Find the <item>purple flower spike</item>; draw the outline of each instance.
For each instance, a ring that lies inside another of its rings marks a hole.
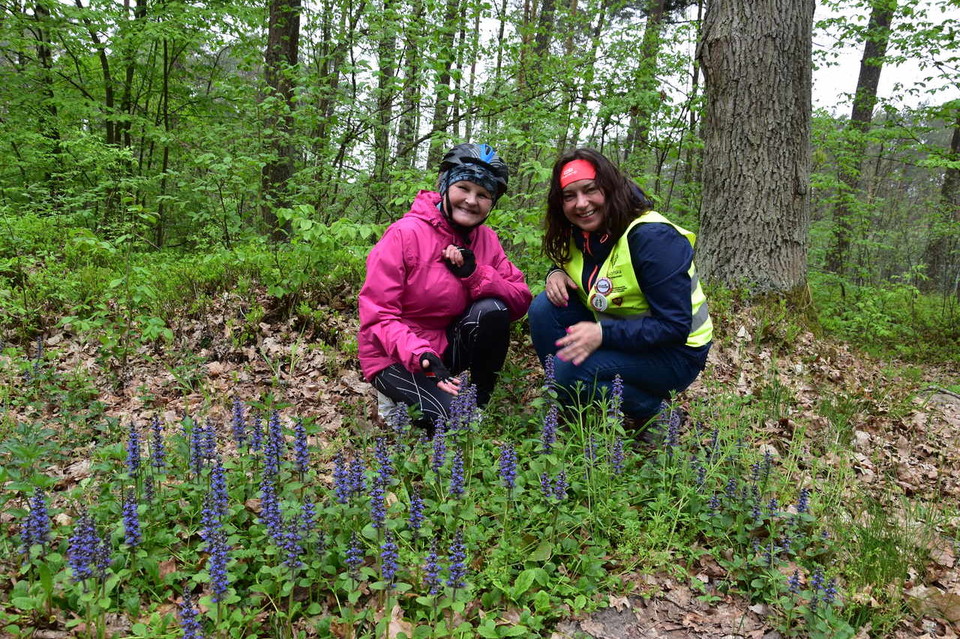
[[[127,492],[123,505],[123,518],[125,535],[124,538],[124,543],[130,547],[134,547],[140,544],[142,539],[138,509],[135,493],[133,490]]]
[[[394,469],[393,463],[391,457],[389,447],[384,437],[377,437],[375,445],[375,458],[378,464],[377,475],[377,481],[383,486],[389,485]]]
[[[360,496],[366,493],[367,486],[366,477],[366,470],[363,460],[358,456],[353,459],[350,466],[351,491],[352,495]]]
[[[424,503],[420,495],[418,488],[414,488],[414,490],[410,497],[408,524],[415,539],[418,535],[424,520]]]
[[[809,488],[802,488],[800,491],[798,501],[796,508],[798,514],[804,514],[809,512],[809,497],[811,492]]]
[[[307,436],[304,424],[302,419],[296,419],[294,426],[294,455],[296,468],[301,477],[306,475],[309,468],[309,463],[310,457]]]
[[[506,488],[510,491],[515,487],[517,468],[516,470],[517,459],[515,450],[511,442],[505,442],[500,449],[499,468],[500,476]]]
[[[464,541],[462,527],[457,532],[449,548],[449,575],[446,583],[450,587],[455,589],[464,588],[466,585],[465,579],[467,574],[466,559],[466,547]]]
[[[555,499],[558,501],[564,501],[567,497],[568,485],[566,473],[562,470],[556,478],[554,482],[553,494]]]
[[[130,425],[126,450],[127,450],[127,458],[126,465],[130,476],[136,476],[139,472],[141,465],[141,442],[140,435],[136,427],[135,422],[131,421]]]
[[[398,568],[398,548],[394,540],[393,532],[385,531],[384,543],[381,547],[381,577],[383,581],[388,583],[390,588],[393,588],[393,584]]]
[[[243,403],[236,397],[232,398],[231,420],[232,430],[235,441],[238,447],[243,447],[246,442],[247,437],[246,428],[246,417]]]
[[[451,470],[451,477],[449,489],[449,494],[454,497],[458,497],[463,495],[465,491],[464,460],[462,449],[458,449],[455,453]]]
[[[440,470],[443,466],[446,460],[447,450],[445,438],[445,432],[443,424],[438,419],[433,439],[433,447],[432,468],[435,474],[439,474]]]
[[[24,519],[21,528],[22,552],[28,553],[32,545],[45,545],[49,539],[50,525],[50,519],[48,513],[45,493],[41,488],[36,487],[33,495],[29,502],[29,512]]]
[[[384,526],[386,518],[386,507],[384,487],[378,482],[375,482],[370,492],[370,498],[371,518],[373,527],[378,529]]]
[[[159,417],[154,416],[151,423],[151,464],[156,471],[162,471],[166,466],[166,450],[161,423]]]
[[[180,606],[180,625],[183,632],[182,639],[203,639],[202,627],[198,617],[198,612],[195,607],[189,591],[185,590],[183,594],[183,600]]]
[[[624,451],[623,442],[618,435],[615,440],[610,455],[610,464],[615,475],[621,475],[624,470]]]
[[[559,406],[553,403],[549,409],[543,423],[541,434],[542,454],[548,454],[552,451],[553,445],[556,441],[556,435],[559,422]]]
[[[341,504],[347,504],[352,491],[350,474],[345,456],[341,449],[334,458],[333,481],[334,479],[334,492],[336,501]]]
[[[622,408],[623,400],[623,380],[618,373],[614,378],[612,386],[612,391],[610,401],[609,414],[612,419],[618,422],[622,422],[623,416]]]
[[[346,552],[345,561],[350,571],[350,575],[355,581],[359,581],[360,577],[359,570],[364,561],[364,553],[360,545],[360,540],[358,534],[354,531],[351,536],[350,542]]]
[[[251,422],[250,445],[251,450],[258,452],[263,450],[263,440],[262,417],[260,413],[256,411]]]
[[[801,586],[801,582],[799,570],[795,570],[791,577],[790,577],[788,581],[789,591],[793,594],[799,594]]]
[[[111,561],[108,541],[99,537],[93,517],[84,509],[81,513],[69,542],[67,556],[74,582],[80,582],[92,576],[103,580]]]
[[[428,589],[428,595],[435,595],[439,593],[441,584],[440,574],[441,570],[439,563],[438,548],[438,542],[436,537],[432,540],[430,550],[426,557],[424,565],[424,588]]]

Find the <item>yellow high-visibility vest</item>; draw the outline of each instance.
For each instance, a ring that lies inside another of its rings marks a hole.
[[[637,276],[632,264],[628,240],[629,233],[636,225],[646,223],[665,223],[674,228],[694,246],[696,238],[695,234],[673,223],[657,212],[649,211],[633,221],[614,246],[593,280],[589,291],[585,291],[581,285],[584,262],[582,253],[571,238],[571,260],[562,266],[566,272],[578,285],[577,293],[583,303],[593,310],[598,319],[620,320],[651,315],[649,305],[640,287]],[[713,325],[695,266],[692,261],[688,273],[691,280],[691,296],[693,316],[691,331],[686,342],[687,346],[697,347],[708,344],[712,339]]]

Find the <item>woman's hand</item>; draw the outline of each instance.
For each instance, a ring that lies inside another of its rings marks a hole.
[[[459,247],[453,244],[449,244],[443,251],[441,257],[448,263],[458,267],[463,265],[464,259],[460,251]]]
[[[442,257],[450,271],[459,278],[466,278],[473,274],[476,268],[476,259],[474,254],[470,249],[459,247],[452,244],[446,247],[442,253]]]
[[[461,382],[460,378],[454,376],[446,367],[438,356],[427,351],[420,356],[421,367],[428,376],[434,378],[438,388],[454,396],[458,395],[460,388]]]
[[[549,301],[555,306],[559,307],[563,307],[567,306],[569,299],[568,289],[575,290],[579,287],[566,272],[558,269],[551,272],[546,279],[545,292]]]
[[[567,328],[567,335],[558,340],[555,345],[559,348],[556,355],[563,361],[570,361],[575,365],[579,365],[602,345],[602,330],[599,323],[584,321],[573,325]]]

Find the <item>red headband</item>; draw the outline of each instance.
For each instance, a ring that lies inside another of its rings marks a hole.
[[[564,165],[560,173],[559,180],[561,190],[571,183],[576,181],[596,178],[596,171],[594,166],[589,161],[581,159],[575,159]]]

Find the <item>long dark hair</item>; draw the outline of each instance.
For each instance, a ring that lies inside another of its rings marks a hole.
[[[544,223],[543,253],[555,264],[562,265],[570,260],[570,239],[573,226],[563,213],[563,196],[559,181],[560,172],[567,163],[576,159],[586,160],[594,166],[596,171],[595,182],[605,196],[605,219],[606,231],[617,241],[634,219],[653,208],[653,203],[640,187],[625,175],[603,155],[592,149],[580,148],[565,153],[556,162],[553,168]]]

